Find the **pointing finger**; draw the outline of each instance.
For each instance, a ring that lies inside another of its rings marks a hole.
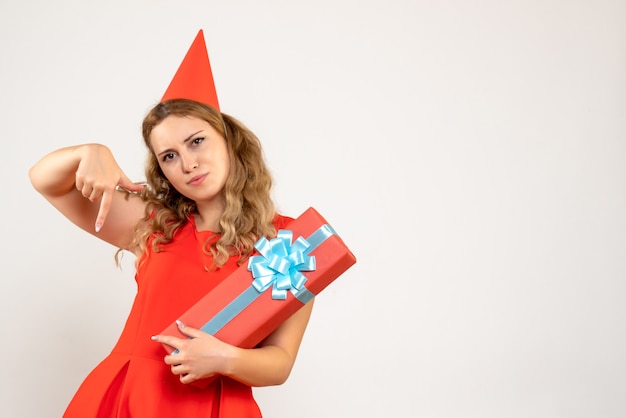
[[[99,232],[104,224],[105,221],[112,203],[112,193],[105,191],[102,196],[102,197],[98,214],[96,218],[95,229],[96,232]]]

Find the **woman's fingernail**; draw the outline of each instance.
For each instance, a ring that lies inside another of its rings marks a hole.
[[[185,326],[185,325],[182,321],[178,320],[176,320],[176,324],[181,328],[184,328]]]
[[[96,223],[95,227],[95,231],[98,232],[99,232],[102,226],[102,224],[98,223]]]
[[[150,336],[151,340],[155,341],[159,338],[156,336],[151,336],[151,338]]]

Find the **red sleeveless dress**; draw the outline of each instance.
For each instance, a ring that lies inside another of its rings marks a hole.
[[[90,373],[81,385],[64,413],[63,418],[251,418],[261,417],[261,413],[252,395],[251,387],[223,376],[216,379],[207,387],[201,388],[180,382],[163,360],[166,353],[161,344],[151,340],[151,336],[158,334],[237,268],[237,257],[231,257],[221,269],[208,272],[204,266],[210,266],[211,259],[202,250],[205,241],[213,233],[208,231],[197,231],[193,216],[178,232],[173,242],[164,246],[161,252],[149,251],[136,274],[137,292],[132,308],[120,338],[110,354]],[[293,219],[278,215],[274,223],[277,229],[283,228]]]

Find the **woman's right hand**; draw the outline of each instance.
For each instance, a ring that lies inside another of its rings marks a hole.
[[[81,157],[75,176],[75,187],[84,197],[95,203],[99,202],[99,208],[95,223],[95,231],[99,232],[105,221],[109,212],[113,198],[117,188],[119,187],[130,192],[138,192],[142,190],[145,185],[141,183],[137,184],[132,182],[125,174],[117,163],[109,148],[100,144],[86,144],[79,149]]]
[[[145,184],[134,184],[121,169],[108,147],[100,144],[83,144],[59,149],[44,156],[29,171],[30,180],[36,190],[73,223],[93,235],[120,248],[128,248],[132,240],[136,224],[145,215],[146,201],[132,193],[141,191]]]

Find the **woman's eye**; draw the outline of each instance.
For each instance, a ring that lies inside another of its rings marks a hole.
[[[199,138],[194,138],[192,141],[193,144],[196,145],[197,145],[204,141],[205,138],[203,137],[197,137]]]
[[[174,154],[173,153],[170,153],[163,155],[162,160],[164,162],[166,162],[174,158]]]

